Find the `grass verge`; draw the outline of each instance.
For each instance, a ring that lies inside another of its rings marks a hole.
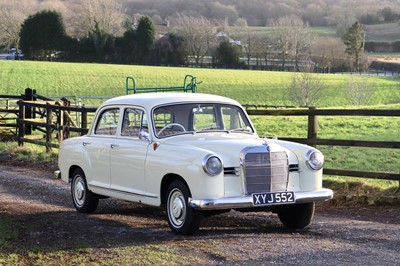
[[[24,144],[24,146],[20,146],[15,142],[0,142],[0,161],[5,165],[10,165],[26,167],[30,167],[38,169],[44,169],[52,171],[57,169],[58,149],[53,149],[54,151],[50,153],[45,153],[45,147],[31,144]]]
[[[194,256],[186,256],[183,259],[176,248],[161,244],[143,244],[126,247],[95,248],[81,248],[69,250],[52,250],[30,251],[18,252],[6,254],[0,254],[0,265],[60,265],[60,262],[68,262],[67,265],[125,265],[181,265],[182,263],[190,265],[202,263],[199,259]]]
[[[18,233],[14,226],[14,219],[13,219],[9,217],[0,217],[0,251],[4,249],[7,249],[11,241],[12,241],[17,238],[18,234]]]

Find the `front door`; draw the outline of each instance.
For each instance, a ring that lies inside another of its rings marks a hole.
[[[139,197],[146,195],[145,187],[145,162],[148,148],[150,144],[146,138],[139,139],[139,133],[144,132],[148,133],[148,128],[146,116],[144,111],[138,108],[126,108],[124,111],[120,135],[111,146],[110,159],[111,183],[111,189],[128,195],[128,196]]]

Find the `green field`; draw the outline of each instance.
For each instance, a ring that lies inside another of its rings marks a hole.
[[[28,87],[37,90],[39,94],[46,96],[117,96],[125,94],[125,78],[130,75],[136,78],[138,87],[165,87],[183,85],[183,79],[186,74],[195,75],[202,83],[198,85],[198,92],[216,94],[231,97],[243,104],[266,105],[278,106],[285,105],[294,105],[287,99],[286,89],[290,83],[293,74],[288,72],[255,71],[245,70],[226,70],[191,68],[177,68],[119,65],[59,63],[20,61],[0,61],[0,94],[20,94]],[[324,138],[390,141],[399,141],[400,135],[400,118],[354,117],[320,117],[318,137]],[[332,168],[399,173],[400,157],[400,149],[383,149],[332,147],[320,146],[326,156],[326,166]],[[306,137],[307,127],[307,117],[261,117],[251,117],[260,135],[287,137]],[[366,78],[362,77],[339,74],[320,74],[325,86],[322,97],[317,103],[318,107],[341,108],[361,108],[355,106],[351,106],[346,85],[349,79]],[[363,108],[400,108],[400,89],[398,77],[375,77],[366,77],[373,86],[373,95]]]
[[[400,35],[399,26],[397,22],[392,23],[388,23],[371,25],[364,25],[366,35],[365,36],[365,40],[368,42],[394,42],[400,40]],[[272,36],[274,31],[274,27],[270,26],[262,27],[245,27],[234,26],[228,27],[226,29],[227,34],[233,38],[240,38],[245,39],[249,31],[259,38],[263,38]],[[309,27],[310,31],[314,36],[321,37],[332,37],[339,38],[337,35],[336,28],[332,27]]]
[[[391,42],[400,41],[400,36],[399,25],[396,21],[395,23],[390,23],[371,25],[367,25],[365,26],[366,36],[366,41],[373,42]]]
[[[286,98],[286,89],[292,80],[293,74],[288,72],[257,71],[245,70],[230,70],[191,68],[154,67],[122,65],[88,64],[41,62],[20,61],[0,61],[0,94],[20,94],[28,87],[36,89],[39,94],[47,96],[116,96],[125,94],[125,80],[127,76],[136,77],[137,87],[165,87],[183,85],[183,79],[186,74],[196,75],[198,81],[202,82],[198,87],[199,92],[223,95],[233,98],[244,104],[273,105],[294,105]],[[346,89],[346,85],[351,76],[342,74],[323,74],[320,78],[324,80],[325,88],[322,94],[322,98],[316,103],[320,107],[329,107],[348,106],[350,103]],[[376,105],[399,104],[400,100],[399,79],[388,77],[368,77],[374,85],[373,95],[367,105]]]
[[[270,26],[262,27],[256,27],[252,26],[250,27],[230,26],[232,27],[227,27],[226,32],[227,30],[227,34],[233,38],[240,38],[245,39],[249,31],[250,32],[252,33],[256,36],[260,38],[271,37],[274,31],[274,27]],[[337,37],[336,30],[334,27],[310,27],[310,31],[316,36],[323,37]]]

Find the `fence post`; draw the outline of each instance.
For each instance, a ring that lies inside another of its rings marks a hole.
[[[60,143],[63,141],[65,132],[64,129],[65,118],[63,110],[62,111],[60,107],[60,109],[56,110],[57,124],[58,128],[58,132],[57,136],[58,140],[58,143]],[[64,106],[65,102],[61,100],[60,103],[59,101],[60,106]]]
[[[64,130],[64,134],[63,138],[66,139],[70,137],[69,124],[70,123],[68,117],[69,111],[65,110],[66,111],[62,111],[63,118],[63,122],[62,126],[67,130]],[[71,103],[70,101],[65,98],[63,98],[63,106],[65,106],[70,107]]]
[[[24,101],[33,101],[33,96],[34,92],[35,91],[30,88],[26,88],[25,90],[25,94],[23,98]],[[25,110],[24,120],[25,119],[29,119],[33,118],[32,113],[33,115],[32,108],[33,107],[27,107]],[[25,125],[25,134],[27,135],[31,135],[32,133],[32,125]]]
[[[47,104],[46,109],[46,152],[50,152],[51,150],[52,130],[52,118],[53,114],[52,109],[51,109],[49,104]]]
[[[18,144],[19,146],[23,146],[23,140],[25,132],[25,125],[24,121],[25,117],[25,106],[22,99],[18,101],[19,109],[19,114],[17,123],[18,125]]]
[[[318,124],[318,118],[315,114],[316,108],[314,107],[309,107],[308,124],[308,133],[307,137],[308,141],[308,144],[313,147],[317,147],[315,143],[317,138]]]

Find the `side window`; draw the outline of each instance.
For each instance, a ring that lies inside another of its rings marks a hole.
[[[117,131],[119,116],[119,111],[118,107],[113,109],[109,109],[103,112],[97,122],[95,130],[95,134],[100,135],[115,135]]]
[[[129,108],[125,110],[124,115],[121,134],[123,136],[138,136],[139,132],[142,131],[148,132],[148,124],[147,119],[145,114],[143,110],[137,109]]]

